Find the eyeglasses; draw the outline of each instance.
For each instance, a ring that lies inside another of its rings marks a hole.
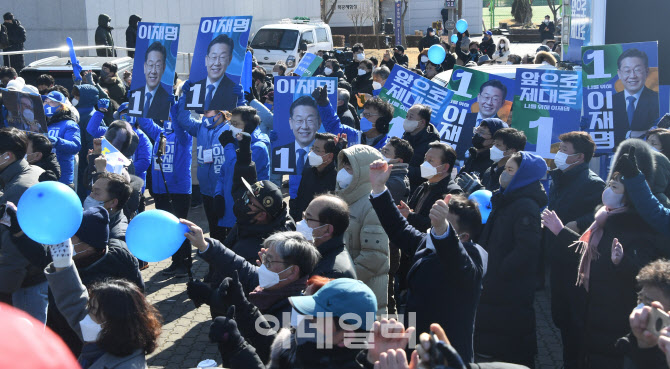
[[[219,63],[223,63],[229,60],[230,58],[229,56],[224,54],[225,55],[208,55],[207,58],[211,60]]]
[[[163,69],[163,64],[161,63],[157,63],[153,64],[146,64],[147,69],[151,70],[158,71]]]
[[[283,261],[278,261],[268,260],[267,255],[265,253],[261,255],[261,260],[263,265],[264,265],[268,268],[270,268],[273,263],[277,263],[286,265],[287,263]]]
[[[646,72],[646,68],[642,67],[637,67],[633,69],[627,68],[620,70],[621,74],[625,77],[626,77],[630,76],[633,72],[636,76],[640,76],[642,75]]]
[[[502,101],[500,97],[496,96],[492,96],[484,95],[479,97],[482,102],[490,102],[494,104],[498,104]]]
[[[492,137],[490,133],[485,133],[484,129],[483,129],[480,127],[476,127],[472,130],[474,134],[478,134],[484,138],[485,139],[489,139]]]
[[[310,126],[315,126],[317,122],[317,120],[313,118],[311,118],[304,120],[305,119],[297,120],[292,120],[293,122],[299,126],[303,126],[303,125],[307,124],[308,128]]]
[[[324,223],[316,219],[309,218],[307,217],[305,212],[303,212],[303,218],[306,222],[309,221],[315,222],[321,224],[323,224]]]

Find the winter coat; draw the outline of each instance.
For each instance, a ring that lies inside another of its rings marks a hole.
[[[35,166],[42,168],[44,171],[39,178],[39,182],[50,181],[58,181],[61,175],[60,167],[58,163],[56,154],[50,152],[47,156],[43,156],[41,160],[30,165]]]
[[[111,99],[119,105],[123,103],[128,101],[126,94],[126,87],[123,81],[116,76],[111,82],[106,82],[101,79],[99,85],[104,88],[108,91],[109,98]]]
[[[318,246],[317,248],[321,255],[321,258],[313,270],[312,275],[321,276],[334,279],[341,278],[348,278],[357,279],[356,270],[352,259],[344,243],[344,235],[334,237]]]
[[[29,262],[20,252],[19,247],[12,241],[10,230],[3,225],[0,229],[0,292],[5,293],[12,293],[18,290],[21,286],[24,280],[29,274],[28,272]],[[25,191],[30,187],[38,183],[40,175],[44,172],[41,168],[29,165],[25,158],[8,165],[0,174],[0,184],[2,189],[0,192],[0,204],[5,204],[10,201],[17,205],[20,198]],[[33,274],[38,274],[35,270]]]
[[[393,200],[396,205],[400,205],[400,201],[407,202],[410,193],[409,186],[409,180],[407,176],[408,170],[408,164],[399,163],[394,164],[390,175],[386,183],[387,188],[392,196]]]
[[[2,23],[6,28],[9,41],[9,46],[2,50],[6,52],[13,51],[24,51],[24,44],[26,40],[26,30],[16,18],[10,23]],[[16,72],[20,72],[20,68],[13,64],[11,66],[16,68]]]
[[[437,129],[432,123],[428,123],[425,130],[421,131],[415,135],[412,135],[408,132],[403,133],[402,139],[407,140],[410,144],[414,151],[413,155],[409,163],[409,171],[408,175],[412,192],[425,181],[421,176],[420,165],[425,161],[425,155],[429,148],[429,143],[436,141],[440,141],[439,131]]]
[[[107,14],[100,14],[98,18],[98,26],[95,33],[95,44],[98,45],[114,46],[114,42],[112,34],[113,27],[108,26],[111,19]],[[97,56],[110,57],[116,57],[117,55],[115,49],[96,49]]]
[[[50,119],[47,127],[48,131],[48,135],[53,144],[53,148],[52,152],[56,153],[61,172],[60,182],[68,185],[74,183],[75,154],[77,156],[81,148],[81,135],[79,127],[75,121],[75,117],[71,111],[59,109]]]
[[[490,149],[487,149],[481,152],[477,152],[475,148],[470,148],[466,154],[466,158],[463,166],[460,170],[458,176],[462,175],[462,173],[467,173],[472,175],[481,176],[493,163],[490,157]]]
[[[367,144],[366,138],[361,131],[351,127],[342,124],[336,113],[330,104],[325,105],[327,106],[319,106],[318,108],[323,127],[328,132],[337,135],[343,133],[347,134],[348,145],[351,146],[357,144]],[[383,134],[381,138],[375,142],[372,142],[368,144],[378,150],[385,146],[389,138],[388,134]]]
[[[121,210],[114,213],[110,213],[109,234],[109,239],[116,239],[125,242],[125,237],[128,226],[128,220],[123,211]]]
[[[427,35],[420,40],[418,47],[420,52],[424,50],[422,49],[428,49],[432,46],[436,44],[440,45],[440,40],[439,36],[435,35],[431,36]]]
[[[343,73],[346,79],[349,83],[352,83],[354,79],[358,76],[358,67],[360,63],[354,61],[345,67]],[[327,77],[333,77],[333,75],[329,76]],[[333,72],[334,75],[337,72]]]
[[[306,165],[303,171],[297,195],[294,199],[290,199],[289,206],[291,217],[297,222],[303,219],[303,213],[309,204],[316,196],[330,192],[335,190],[337,172],[335,168],[335,162],[333,161],[325,167],[323,171],[319,172],[316,168]]]
[[[509,55],[510,55],[509,40],[504,37],[499,39],[498,44],[498,45],[495,49],[492,58],[493,61],[499,62],[504,64],[507,63]],[[500,45],[501,41],[505,43],[505,47],[501,49]]]
[[[251,263],[255,263],[264,240],[273,233],[287,231],[295,231],[296,228],[295,223],[288,213],[285,205],[284,210],[268,224],[251,224],[243,225],[236,223],[229,233],[224,242],[235,253]]]
[[[78,123],[80,131],[81,141],[81,149],[79,153],[79,157],[80,163],[85,163],[86,158],[89,149],[93,149],[93,138],[89,132],[87,132],[88,123],[96,111],[95,108],[99,99],[99,93],[96,87],[88,84],[83,84],[76,87],[79,91],[79,100],[76,107],[80,116]],[[85,167],[84,165],[80,165],[80,168]]]
[[[627,195],[634,207],[639,210],[639,215],[654,229],[658,232],[663,234],[667,237],[670,237],[670,208],[665,207],[652,193],[647,182],[644,175],[641,173],[632,178],[623,178],[623,183],[625,187]],[[665,252],[670,255],[670,248]]]
[[[430,210],[436,201],[444,198],[448,194],[459,194],[463,193],[461,188],[449,175],[436,183],[431,183],[427,181],[420,185],[409,197],[408,207],[413,210],[407,217],[409,224],[419,230],[425,230],[431,227],[431,223],[429,217]],[[427,193],[429,193],[419,208],[419,200]]]
[[[629,139],[624,141],[619,145],[615,154],[612,158],[612,163],[617,163],[621,155],[629,152],[630,148],[635,148],[635,157],[638,168],[643,173],[650,188],[655,197],[666,207],[670,207],[670,200],[667,195],[670,195],[670,161],[661,153],[653,150],[649,144],[640,139]],[[611,180],[611,172],[607,180]]]
[[[416,331],[428,332],[432,323],[441,324],[457,351],[466,362],[473,362],[473,331],[476,311],[482,288],[482,279],[487,267],[487,252],[479,245],[469,242],[464,244],[459,241],[454,230],[451,226],[444,238],[437,238],[432,232],[428,234],[420,231],[410,225],[393,203],[388,190],[377,197],[370,196],[370,201],[379,217],[381,223],[391,242],[413,258],[412,266],[407,274],[408,291],[405,318],[405,323],[408,327],[407,314],[416,313]],[[439,291],[434,287],[439,285]]]
[[[547,196],[539,180],[545,175],[547,168],[543,159],[522,151],[522,163],[507,188],[496,191],[491,199],[493,208],[478,242],[489,252],[488,269],[483,282],[483,290],[477,312],[474,343],[476,352],[480,354],[491,355],[501,360],[514,363],[531,361],[537,351],[534,304],[535,278],[541,239],[541,210],[547,205]]]
[[[361,93],[365,93],[371,95],[373,94],[373,88],[372,84],[373,80],[371,71],[365,74],[356,76],[351,83],[352,85],[352,90],[350,98],[350,103],[356,107],[357,101],[357,94]]]
[[[223,149],[225,158],[217,179],[214,196],[224,196],[226,209],[223,217],[219,219],[218,225],[222,227],[232,228],[236,223],[236,219],[232,209],[236,197],[233,194],[233,176],[235,164],[237,161],[237,155],[236,150],[239,145],[235,139],[235,142],[227,144]],[[257,127],[251,134],[251,145],[252,159],[256,166],[257,178],[258,181],[269,180],[270,174],[270,169],[269,152],[270,142],[269,137],[261,132],[260,128]]]
[[[481,183],[484,188],[492,192],[499,189],[500,185],[499,180],[500,176],[504,170],[504,165],[499,167],[497,163],[493,163],[483,174],[481,177]]]
[[[353,113],[348,109],[349,105],[348,102],[347,104],[340,107],[338,107],[338,114],[337,114],[340,119],[341,123],[347,126],[354,128],[356,128],[356,121],[355,121]],[[360,123],[359,126],[357,127],[360,127]]]
[[[56,271],[53,265],[49,265],[44,271],[46,275],[58,309],[62,312],[69,325],[76,333],[79,338],[83,340],[80,323],[89,313],[89,309],[88,305],[89,299],[87,288],[82,282],[78,274],[76,266],[72,265],[60,271]],[[88,367],[90,369],[104,369],[108,368],[129,369],[142,369],[147,367],[146,358],[142,349],[137,349],[129,355],[122,357],[116,356],[109,353],[105,353]]]
[[[125,32],[126,40],[126,48],[136,48],[136,41],[138,24],[141,20],[140,16],[134,14],[129,17],[129,22],[128,20],[129,25]],[[128,56],[132,58],[134,57],[134,51],[128,51]]]
[[[479,45],[479,49],[482,53],[483,54],[489,56],[489,58],[492,58],[494,53],[496,50],[496,45],[491,37],[487,40],[482,40]]]
[[[245,292],[247,294],[254,290],[259,285],[258,272],[258,268],[254,263],[250,263],[240,256],[236,254],[222,243],[215,239],[211,239],[207,238],[208,247],[204,252],[198,251],[196,254],[209,264],[210,268],[214,268],[218,273],[219,282],[228,277],[233,277],[233,271],[238,271],[239,280],[242,285]],[[215,282],[211,286],[215,288],[219,285]]]
[[[350,222],[344,236],[345,243],[355,265],[357,278],[366,284],[376,294],[378,306],[377,314],[386,314],[388,286],[388,272],[390,267],[388,238],[381,225],[378,218],[371,205],[368,197],[371,191],[371,186],[369,178],[369,165],[376,160],[382,160],[382,155],[376,150],[366,145],[357,145],[341,151],[338,156],[338,170],[343,168],[344,157],[347,157],[353,170],[353,179],[349,186],[343,189],[336,185],[336,195],[340,196],[349,206]]]

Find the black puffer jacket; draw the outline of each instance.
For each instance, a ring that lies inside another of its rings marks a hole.
[[[96,30],[95,37],[95,44],[98,45],[114,46],[114,42],[112,34],[113,27],[109,26],[111,19],[107,14],[100,14],[98,18],[98,26]],[[112,49],[96,49],[97,56],[117,57],[116,51]]]
[[[426,152],[428,151],[430,142],[439,141],[439,132],[433,124],[428,123],[425,130],[423,130],[414,136],[407,132],[403,133],[402,138],[409,142],[414,151],[413,155],[409,163],[408,175],[410,182],[410,190],[413,191],[425,181],[421,176],[420,166],[424,161]]]
[[[31,165],[37,166],[43,169],[45,171],[40,175],[39,180],[40,182],[49,181],[58,181],[61,175],[60,166],[58,163],[57,158],[55,153],[50,153],[46,156],[43,156],[41,160]]]
[[[136,41],[138,25],[142,18],[135,14],[134,14],[129,17],[129,25],[125,32],[126,40],[126,47],[131,48],[136,48]],[[128,51],[128,56],[132,58],[134,55],[134,51]]]
[[[423,182],[410,196],[408,203],[409,208],[415,210],[407,216],[408,223],[420,231],[424,231],[432,226],[429,217],[429,212],[433,205],[437,200],[442,199],[448,194],[459,194],[463,193],[462,189],[452,178],[448,176],[436,183]],[[417,206],[422,196],[428,191],[428,195],[419,208]]]
[[[326,166],[322,172],[318,172],[316,168],[309,166],[305,166],[302,175],[296,198],[289,201],[290,215],[297,222],[302,220],[303,214],[309,204],[316,196],[330,192],[335,190],[337,171],[335,167],[335,163],[332,162]]]
[[[361,93],[365,93],[371,95],[373,94],[373,87],[372,85],[373,81],[371,71],[363,75],[359,75],[354,78],[351,83],[352,87],[350,102],[352,105],[357,106],[357,94]]]

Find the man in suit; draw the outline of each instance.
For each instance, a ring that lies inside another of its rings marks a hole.
[[[237,106],[238,96],[234,90],[238,87],[225,73],[232,60],[234,45],[234,41],[228,35],[222,34],[213,39],[208,46],[205,61],[207,72],[207,78],[198,81],[192,85],[191,91],[188,92],[187,107],[196,107],[196,110],[224,110],[231,111]],[[197,104],[193,103],[193,90],[197,87],[201,88]]]
[[[289,168],[292,168],[289,174],[302,174],[307,158],[315,139],[316,134],[321,126],[321,120],[316,102],[311,96],[307,95],[300,97],[293,102],[289,111],[290,115],[289,124],[295,138],[295,141],[279,147],[274,148],[272,157],[274,169],[281,168],[281,154],[278,152],[284,148],[288,148],[289,156]]]
[[[617,93],[613,96],[613,120],[615,135],[615,142],[618,143],[630,137],[637,138],[643,136],[654,124],[659,117],[659,94],[645,86],[649,71],[647,54],[635,48],[624,51],[620,56],[617,61],[619,79],[624,86],[624,90]]]
[[[141,110],[141,117],[150,118],[161,120],[167,120],[169,112],[172,97],[162,85],[161,80],[166,68],[166,58],[167,52],[165,46],[158,41],[154,41],[147,49],[145,53],[144,74],[146,83],[144,87],[131,91],[130,99],[135,100],[137,91],[141,92],[139,106]],[[130,106],[136,106],[132,100]]]
[[[463,125],[463,132],[467,133],[479,126],[479,125],[483,119],[492,118],[498,118],[497,111],[503,106],[507,92],[507,88],[500,80],[490,80],[481,85],[480,92],[477,97],[479,109],[479,113],[467,113]]]

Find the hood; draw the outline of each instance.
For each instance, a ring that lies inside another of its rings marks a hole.
[[[508,187],[504,189],[503,193],[507,194],[521,188],[525,187],[534,182],[538,181],[544,177],[548,169],[545,161],[540,156],[523,151],[521,151],[522,159],[520,167],[512,179]]]
[[[381,153],[376,149],[367,145],[355,145],[341,151],[338,156],[338,171],[343,168],[343,159],[345,155],[351,164],[353,171],[353,178],[351,184],[345,189],[341,189],[336,184],[336,194],[344,199],[350,205],[362,197],[370,195],[371,189],[371,185],[369,179],[369,165],[376,160],[383,160]]]
[[[111,21],[111,17],[106,14],[100,14],[98,18],[98,26],[105,28],[112,28],[108,26],[108,23]]]
[[[96,87],[88,84],[81,84],[83,85],[76,86],[80,93],[79,102],[77,105],[77,108],[86,108],[95,107],[98,101],[99,97],[99,93]]]
[[[48,121],[48,125],[62,121],[69,120],[74,121],[72,122],[77,121],[76,120],[75,116],[73,112],[74,111],[61,109],[56,112]]]
[[[252,132],[251,137],[251,143],[261,142],[265,144],[269,147],[270,145],[270,140],[267,134],[261,132],[260,127],[258,127]]]
[[[653,194],[664,193],[668,183],[668,177],[670,177],[670,164],[667,159],[662,153],[654,151],[648,143],[640,139],[627,139],[621,143],[612,159],[607,181],[611,179],[615,165],[622,154],[627,153],[631,147],[635,147],[635,157],[638,168],[644,176]]]
[[[138,24],[142,19],[139,15],[134,14],[129,17],[129,21],[128,22],[130,27],[132,27],[137,28]]]
[[[510,44],[509,40],[505,37],[503,37],[499,39],[497,47],[498,46],[500,45],[500,42],[504,41],[505,43],[505,51],[509,51],[510,49]]]

